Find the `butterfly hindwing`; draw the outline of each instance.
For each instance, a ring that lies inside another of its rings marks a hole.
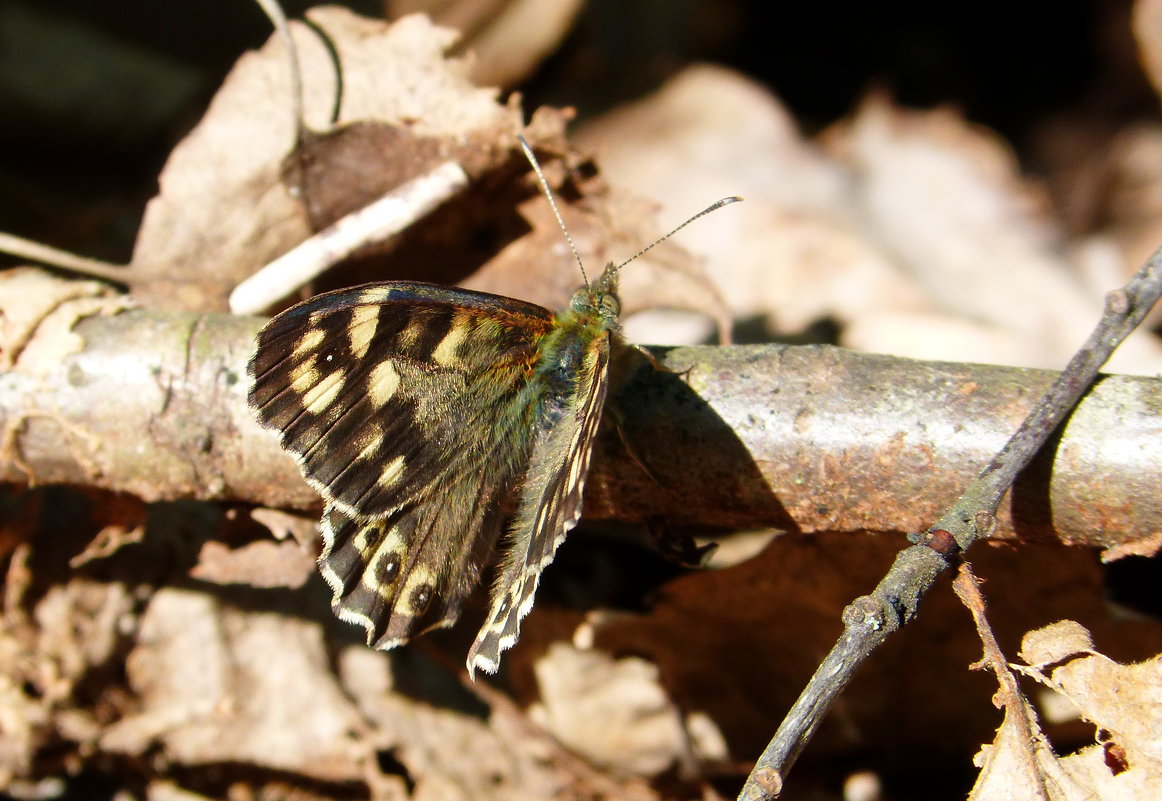
[[[494,484],[487,475],[478,476],[476,486],[467,480],[448,490],[473,500],[412,505],[380,518],[352,517],[333,504],[326,509],[322,520],[323,550],[319,559],[320,570],[333,592],[333,609],[341,619],[363,626],[370,647],[389,649],[424,631],[454,624],[463,600],[477,582],[481,564],[491,552],[500,527],[498,498],[508,490]]]

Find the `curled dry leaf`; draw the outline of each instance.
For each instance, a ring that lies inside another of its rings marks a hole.
[[[130,302],[107,285],[96,281],[69,281],[32,267],[10,269],[0,273],[0,367],[35,374],[42,374],[55,368],[65,356],[79,352],[84,346],[83,339],[71,332],[72,324],[85,317],[102,314],[114,314],[129,307]]]
[[[1094,646],[1089,632],[1075,621],[1063,620],[1032,632],[1027,633],[1023,639],[1019,656],[1027,664],[1034,667],[1041,667],[1062,661],[1075,655],[1093,652]]]

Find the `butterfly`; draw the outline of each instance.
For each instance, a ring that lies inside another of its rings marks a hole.
[[[275,316],[258,334],[256,351],[249,364],[249,401],[262,425],[275,430],[308,481],[325,499],[319,569],[333,592],[332,606],[338,617],[364,628],[369,646],[388,650],[429,629],[452,625],[501,537],[506,500],[517,499],[485,621],[467,655],[468,671],[496,672],[502,652],[516,643],[522,618],[531,610],[540,576],[581,514],[583,490],[610,383],[610,363],[627,344],[620,333],[617,274],[626,261],[578,289],[567,306],[555,313],[533,303],[477,291],[411,281],[381,282],[319,294]],[[564,225],[531,149],[520,140],[563,231]],[[736,199],[726,197],[678,227]]]

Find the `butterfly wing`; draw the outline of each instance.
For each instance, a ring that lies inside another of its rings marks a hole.
[[[336,614],[365,628],[369,644],[386,649],[420,631],[453,622],[499,532],[499,503],[528,461],[533,436],[528,426],[497,426],[497,415],[517,414],[528,401],[528,383],[536,367],[541,340],[553,324],[550,313],[539,306],[488,294],[408,282],[389,282],[319,295],[273,318],[260,334],[252,363],[250,401],[262,423],[278,431],[283,445],[296,458],[306,478],[326,499],[320,569],[333,590]]]
[[[322,521],[323,550],[319,559],[320,571],[333,592],[332,607],[339,618],[364,628],[368,645],[381,649],[392,648],[429,629],[452,625],[457,618],[464,598],[478,582],[480,566],[490,552],[499,532],[498,501],[507,489],[493,482],[476,486],[462,482],[452,490],[459,495],[454,501],[442,504],[422,503],[404,507],[384,517],[352,517],[333,504],[325,510]]]
[[[609,361],[613,333],[605,329],[597,338],[579,341],[583,348],[578,371],[569,370],[569,391],[543,398],[528,469],[504,561],[493,591],[490,613],[467,656],[470,675],[476,668],[492,674],[498,669],[501,653],[516,642],[522,618],[531,610],[540,575],[580,517],[583,488],[609,382]]]

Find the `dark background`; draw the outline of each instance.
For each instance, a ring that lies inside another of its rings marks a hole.
[[[1132,119],[1157,117],[1157,99],[1139,70],[1129,25],[1130,4],[1124,0],[953,4],[927,3],[762,2],[758,0],[592,0],[562,47],[520,88],[528,111],[544,103],[575,107],[583,118],[646,94],[691,61],[710,61],[735,67],[763,83],[788,105],[805,130],[813,133],[848,113],[868,89],[885,88],[903,105],[918,107],[954,103],[972,120],[993,128],[1013,143],[1027,170],[1046,173],[1069,154],[1047,144],[1071,119],[1086,127],[1084,142],[1099,142]],[[261,46],[271,31],[257,5],[239,0],[189,0],[167,3],[131,0],[96,4],[82,0],[7,0],[0,13],[0,229],[116,263],[128,261],[143,206],[156,190],[156,177],[170,149],[198,119],[229,68],[244,51]],[[382,12],[381,4],[360,0],[346,5],[370,16]],[[296,1],[282,3],[292,18],[312,4]]]

